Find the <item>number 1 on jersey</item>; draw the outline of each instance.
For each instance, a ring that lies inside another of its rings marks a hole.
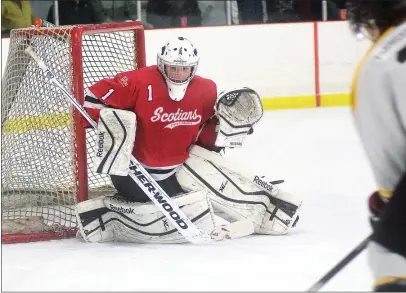
[[[152,85],[148,85],[148,101],[152,101]]]
[[[102,97],[101,98],[102,100],[106,100],[114,91],[114,89],[109,89],[107,93]]]

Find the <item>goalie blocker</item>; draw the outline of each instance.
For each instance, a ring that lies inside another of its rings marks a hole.
[[[252,234],[282,235],[287,233],[296,223],[298,219],[298,213],[302,200],[297,197],[278,189],[270,184],[266,187],[253,176],[234,170],[227,160],[218,154],[197,146],[193,146],[190,151],[190,156],[187,160],[179,169],[176,176],[180,184],[187,192],[172,198],[197,226],[210,232],[213,239],[218,240],[236,238]],[[141,243],[183,243],[188,242],[184,238],[152,203],[137,203],[125,201],[120,196],[116,195],[93,199],[78,204],[76,210],[81,236],[85,241],[93,242],[116,241],[123,241]]]
[[[100,116],[97,130],[97,142],[95,147],[94,170],[96,173],[123,176],[127,176],[128,175],[131,156],[134,145],[134,142],[136,130],[136,113],[129,111],[109,108],[105,108],[100,111]]]

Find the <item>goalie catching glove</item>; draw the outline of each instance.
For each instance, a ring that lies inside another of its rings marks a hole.
[[[246,136],[252,133],[254,125],[259,122],[263,115],[263,106],[259,95],[253,90],[246,87],[226,91],[222,91],[218,96],[215,107],[215,114],[219,122],[217,128],[217,137],[215,143],[216,147],[241,147]]]

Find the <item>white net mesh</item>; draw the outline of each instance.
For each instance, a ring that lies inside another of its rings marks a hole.
[[[66,89],[72,93],[81,91],[104,77],[112,77],[119,72],[137,69],[137,29],[121,28],[118,23],[113,26],[104,25],[106,32],[99,28],[96,32],[91,30],[78,34],[73,26],[63,26],[55,28],[32,28],[13,30],[10,37],[9,53],[2,83],[2,220],[3,224],[2,235],[13,233],[61,232],[76,228],[76,220],[73,213],[73,206],[77,200],[79,189],[86,185],[86,173],[80,171],[80,126],[70,103],[55,86],[50,83],[36,64],[24,51],[29,44],[56,76]],[[86,192],[88,197],[114,192],[109,176],[92,173],[92,162],[95,143],[94,130],[86,130],[86,141],[88,172],[88,188]],[[80,41],[79,52],[71,43]],[[83,73],[83,80],[78,70]]]

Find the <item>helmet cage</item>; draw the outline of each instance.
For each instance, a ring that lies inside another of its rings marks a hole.
[[[158,61],[157,61],[160,72],[161,72],[167,81],[177,85],[180,85],[189,83],[194,76],[196,72],[198,64],[198,61],[193,63],[188,63],[179,61],[171,62],[166,61],[159,57],[158,56]],[[185,67],[191,67],[191,71],[189,75],[186,79],[182,81],[171,79],[168,74],[166,67],[168,66],[172,66],[179,67],[179,69],[181,69]]]

